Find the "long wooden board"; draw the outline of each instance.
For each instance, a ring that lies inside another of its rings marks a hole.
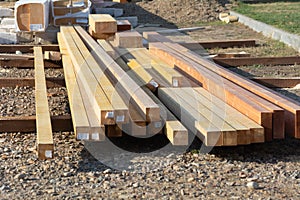
[[[222,146],[224,145],[223,140],[223,135],[222,131],[218,128],[212,125],[209,120],[206,119],[206,118],[199,114],[195,114],[195,111],[196,112],[194,108],[189,107],[189,110],[183,107],[181,107],[181,104],[179,99],[175,99],[170,96],[169,97],[170,92],[166,92],[164,88],[159,88],[158,91],[158,95],[159,99],[163,102],[166,107],[171,110],[177,118],[179,118],[182,124],[201,139],[205,145],[210,146]]]
[[[89,98],[97,116],[100,121],[102,125],[106,125],[115,124],[114,116],[114,112],[113,108],[111,104],[108,100],[97,80],[93,74],[90,70],[86,61],[80,52],[75,42],[69,32],[67,27],[61,27],[61,31],[67,48],[73,63],[76,74],[76,79],[77,77],[79,87],[81,92],[86,94]]]
[[[0,66],[4,67],[8,67],[25,68],[34,68],[34,60],[0,60]],[[47,68],[62,68],[61,62],[44,61],[44,67]]]
[[[114,116],[116,124],[117,123],[126,123],[128,120],[128,108],[124,101],[123,100],[105,74],[102,70],[102,69],[93,57],[87,48],[81,40],[74,29],[70,29],[70,33],[75,41],[77,46],[87,63],[89,68],[98,82],[106,96],[106,97],[113,107],[114,111]]]
[[[246,79],[240,75],[232,73],[232,72],[222,67],[202,58],[201,58],[192,52],[188,51],[184,55],[191,59],[196,61],[203,66],[207,67],[206,68],[218,73],[218,74],[227,79],[242,87],[271,102],[284,109],[285,111],[285,133],[296,138],[300,138],[300,103],[293,100],[274,91],[259,84],[252,81]],[[177,44],[174,48],[178,48]]]
[[[221,113],[222,116],[226,115],[227,116],[231,117],[238,120],[241,123],[246,126],[250,128],[251,134],[251,143],[260,143],[265,141],[264,130],[264,128],[250,119],[246,116],[241,113],[237,110],[230,106],[220,99],[213,95],[203,88],[199,87],[194,87],[190,93],[195,98],[206,106],[214,111],[219,109],[218,113]]]
[[[132,99],[138,106],[140,110],[146,117],[148,121],[153,121],[160,120],[159,110],[159,106],[153,102],[153,101],[125,72],[97,43],[97,42],[93,40],[83,28],[79,26],[75,26],[75,28],[88,47],[92,51],[92,55],[96,58],[96,61],[100,63],[106,69],[102,69],[114,80],[111,81],[118,85],[116,85],[116,89],[122,91],[126,95],[125,99],[125,103]]]
[[[53,157],[54,146],[50,116],[49,106],[48,105],[47,92],[45,74],[44,69],[42,47],[34,47],[35,65],[35,90],[36,112],[36,116],[37,138],[37,150],[39,159],[48,159]]]
[[[299,64],[300,62],[300,56],[289,56],[287,57],[246,57],[226,58],[213,58],[213,61],[220,65],[224,66],[225,67],[236,67],[241,66],[260,65],[292,65]]]
[[[251,137],[250,127],[245,126],[244,124],[239,121],[235,117],[231,117],[231,115],[227,115],[224,110],[209,105],[207,101],[203,100],[203,98],[199,98],[200,96],[195,92],[193,88],[182,88],[178,89],[174,89],[177,94],[181,94],[180,97],[182,97],[186,100],[189,101],[189,104],[196,108],[197,108],[198,112],[201,112],[215,123],[219,124],[223,124],[223,127],[227,125],[228,127],[228,125],[232,127],[236,130],[237,134],[237,135],[233,134],[225,136],[224,140],[233,140],[238,145],[250,144],[251,143],[252,135]],[[180,93],[177,92],[180,90]]]
[[[171,49],[161,44],[157,43],[150,43],[150,52],[153,52],[153,54],[158,56],[163,59],[170,64],[175,66],[181,69],[198,81],[203,84],[203,87],[211,92],[218,97],[225,100],[229,104],[264,127],[266,135],[272,135],[272,112],[253,102],[236,91],[227,86],[229,84],[222,84],[225,80],[221,76],[217,76],[216,74],[205,68],[201,66],[195,62],[190,60],[185,60],[185,58],[179,55]]]
[[[299,84],[300,84],[300,78],[298,77],[253,77],[255,78],[250,78],[250,80],[255,81],[255,82],[265,86],[265,87],[272,88],[293,88]]]
[[[37,131],[36,128],[36,116],[17,116],[13,117],[0,117],[0,132],[3,133],[7,132],[20,133],[32,133]],[[51,116],[52,131],[56,132],[68,132],[73,131],[72,121],[70,115],[63,115],[61,116]]]
[[[196,101],[191,97],[189,98],[185,91],[184,93],[185,88],[163,88],[164,92],[168,94],[171,98],[176,99],[180,103],[180,107],[181,109],[185,109],[189,111],[197,121],[196,123],[203,120],[204,117],[206,122],[207,121],[213,126],[214,126],[223,133],[223,145],[226,146],[233,146],[238,145],[238,130],[234,127],[229,124],[223,119],[214,113],[209,109],[208,109],[202,104]],[[251,131],[245,127],[240,128],[239,134],[247,134],[246,131]]]
[[[33,53],[33,50],[34,46],[32,45],[21,45],[15,44],[13,45],[0,45],[0,52],[3,53],[15,53],[17,51],[21,51],[23,53]],[[59,51],[59,45],[39,45],[39,47],[42,47],[42,51]]]
[[[26,78],[8,77],[0,77],[0,87],[13,87],[20,86],[18,87],[27,86],[34,87],[35,85],[35,79],[33,78]],[[47,88],[64,87],[65,87],[65,82],[64,78],[58,77],[48,77],[47,79],[46,77],[46,82]]]

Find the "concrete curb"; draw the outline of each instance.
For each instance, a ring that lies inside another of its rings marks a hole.
[[[257,32],[261,32],[264,36],[269,37],[273,39],[278,40],[290,46],[299,52],[300,52],[300,36],[286,32],[282,30],[269,25],[264,23],[245,16],[236,12],[232,11],[230,11],[230,15],[233,15],[239,17],[239,22],[240,22]]]

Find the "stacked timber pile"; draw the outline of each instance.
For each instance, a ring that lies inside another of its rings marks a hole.
[[[149,42],[149,50],[140,45],[134,46],[141,41],[141,36],[132,38],[131,32],[127,35],[122,35],[122,40],[131,39],[125,46],[117,41],[118,32],[114,41],[102,40],[95,41],[86,31],[78,26],[73,27],[62,27],[58,38],[63,57],[63,62],[70,102],[73,124],[78,139],[103,140],[105,134],[109,136],[121,136],[123,131],[131,135],[140,136],[153,135],[161,131],[165,133],[170,141],[176,145],[186,145],[188,141],[187,129],[197,135],[207,146],[228,146],[258,143],[275,139],[283,139],[286,133],[292,136],[299,137],[299,116],[300,104],[287,99],[264,87],[243,78],[198,56],[179,44],[175,43],[155,32],[147,32],[143,35]]]
[[[167,125],[163,131],[174,145],[186,145],[188,137],[187,131],[173,115],[165,117],[163,112],[161,115],[161,108],[162,104],[157,100],[153,94],[149,94],[140,87],[98,44],[86,31],[79,26],[74,27],[61,27],[61,32],[58,36],[61,49],[70,105],[74,129],[78,139],[93,140],[104,140],[104,134],[115,137],[122,135],[122,130],[127,130],[127,134],[143,136],[156,134],[162,130],[165,118]]]

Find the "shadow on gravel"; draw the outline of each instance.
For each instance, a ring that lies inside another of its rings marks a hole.
[[[271,163],[269,164],[280,162],[300,162],[300,140],[293,139],[289,138],[284,140],[275,140],[271,142],[241,146],[225,147],[215,147],[211,150],[207,147],[207,153],[202,143],[198,138],[194,138],[191,145],[184,151],[178,153],[183,154],[186,152],[200,152],[197,150],[201,149],[200,154],[206,153],[213,154],[218,157],[225,158],[232,161],[248,162],[261,163]],[[170,144],[167,140],[164,135],[158,135],[152,138],[144,139],[140,139],[134,138],[130,136],[126,136],[121,138],[115,138],[110,141],[119,146],[126,149],[126,151],[137,152],[145,152],[154,151],[161,148],[165,145]],[[120,170],[115,170],[108,165],[103,164],[99,158],[97,159],[85,148],[81,153],[82,160],[79,164],[77,172],[102,172],[108,169],[112,169],[112,171],[122,171]],[[104,144],[99,142],[92,145],[102,145]],[[168,152],[169,154],[172,152]]]
[[[266,163],[289,162],[300,162],[300,140],[290,138],[283,140],[273,140],[275,141],[259,144],[253,144],[248,146],[226,147],[217,147],[212,150],[209,154],[214,154],[219,157],[226,158],[229,160],[236,161],[247,162]]]

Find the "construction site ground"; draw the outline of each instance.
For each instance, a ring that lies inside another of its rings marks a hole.
[[[140,170],[133,172],[129,170],[116,170],[104,165],[101,159],[97,159],[84,145],[91,145],[76,141],[73,131],[54,133],[55,149],[54,159],[43,161],[37,159],[36,154],[35,133],[0,133],[0,199],[127,199],[286,199],[300,199],[300,140],[293,139],[277,140],[267,143],[235,147],[225,147],[215,148],[210,151],[202,146],[201,141],[196,138],[190,147],[183,153],[163,152],[156,155],[149,154],[136,156],[132,165],[138,165]],[[196,41],[209,40],[254,39],[258,40],[258,47],[246,48],[212,49],[208,53],[235,52],[245,51],[253,56],[288,56],[299,55],[299,53],[281,43],[269,39],[240,24],[223,24],[219,22],[201,23],[205,29],[184,34],[180,36],[169,36],[175,40],[189,37]],[[30,87],[7,88],[1,88],[0,111],[0,116],[34,115],[34,88]],[[299,76],[299,65],[287,66],[256,66],[237,67],[232,70],[247,76],[259,76],[292,77]],[[147,140],[137,139],[130,137],[117,138],[115,142],[128,151],[147,151],[158,148],[166,143],[164,135],[158,135]],[[48,98],[52,115],[69,114],[66,88],[61,88],[48,89]],[[0,77],[33,77],[33,70],[27,69],[12,69],[0,67]],[[297,99],[300,92],[296,89],[277,89],[281,92]],[[46,77],[63,77],[63,70],[46,70]],[[120,160],[115,162],[122,162],[122,155],[119,155]],[[153,170],[149,170],[149,166],[154,166]]]

